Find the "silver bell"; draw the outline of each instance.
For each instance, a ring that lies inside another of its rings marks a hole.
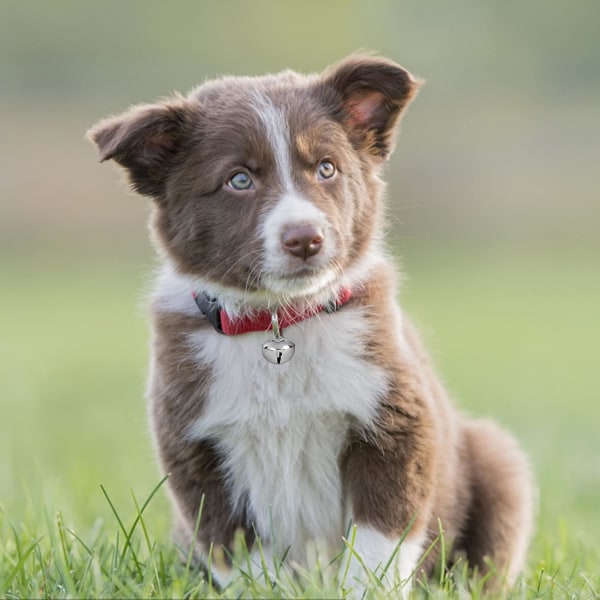
[[[272,312],[272,325],[275,339],[266,341],[262,346],[262,355],[267,361],[273,364],[283,364],[289,361],[294,356],[295,348],[295,344],[291,341],[284,338],[281,334],[279,326],[277,312]]]
[[[281,337],[276,339],[267,341],[262,345],[262,356],[269,362],[275,364],[283,364],[289,361],[293,357],[295,350],[295,344],[287,339]]]

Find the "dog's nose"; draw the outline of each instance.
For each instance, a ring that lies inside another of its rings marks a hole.
[[[323,243],[324,239],[323,233],[321,229],[313,225],[307,224],[293,225],[284,228],[281,238],[284,249],[295,256],[300,257],[306,260],[310,257],[318,253]]]

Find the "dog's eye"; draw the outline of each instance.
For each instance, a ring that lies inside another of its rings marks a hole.
[[[238,171],[231,177],[227,183],[228,187],[239,191],[243,191],[253,189],[254,185],[252,179],[248,173],[244,171]]]
[[[336,167],[331,161],[325,160],[319,163],[317,171],[319,179],[329,179],[333,177],[336,172]]]

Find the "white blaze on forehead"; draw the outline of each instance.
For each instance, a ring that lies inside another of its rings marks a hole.
[[[254,101],[253,106],[260,118],[265,129],[266,137],[271,146],[277,171],[286,192],[291,192],[293,187],[289,129],[285,115],[282,109],[275,106],[270,98],[257,92],[254,97]]]
[[[264,128],[265,138],[269,145],[274,158],[275,172],[283,190],[276,203],[264,213],[258,228],[258,235],[262,238],[264,251],[262,262],[264,275],[262,282],[269,290],[278,294],[285,293],[314,293],[332,282],[335,272],[331,269],[326,269],[312,277],[305,277],[296,283],[288,278],[281,279],[297,268],[297,257],[293,257],[282,247],[281,238],[286,227],[303,224],[314,225],[324,233],[324,242],[318,255],[312,258],[312,267],[324,267],[334,258],[336,250],[333,228],[326,214],[295,189],[292,175],[291,138],[285,110],[277,105],[266,95],[256,92],[253,97],[252,106],[257,113]]]

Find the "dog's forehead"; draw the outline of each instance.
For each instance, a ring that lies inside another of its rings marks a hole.
[[[290,70],[279,74],[256,77],[227,77],[205,83],[191,93],[199,103],[202,116],[204,148],[210,148],[210,153],[237,155],[251,156],[262,162],[266,161],[279,163],[279,170],[284,171],[284,162],[289,163],[294,155],[299,155],[308,160],[312,154],[321,152],[322,145],[340,144],[341,128],[334,122],[316,89],[315,83],[317,76],[300,75]]]
[[[262,130],[274,126],[277,122],[289,129],[301,127],[308,123],[314,123],[317,118],[324,116],[324,111],[314,87],[316,76],[298,74],[292,71],[286,71],[278,74],[255,77],[226,77],[208,82],[193,90],[190,96],[199,101],[200,109],[205,118],[205,122],[218,126],[234,127],[238,125],[244,126],[247,134],[249,128]]]

